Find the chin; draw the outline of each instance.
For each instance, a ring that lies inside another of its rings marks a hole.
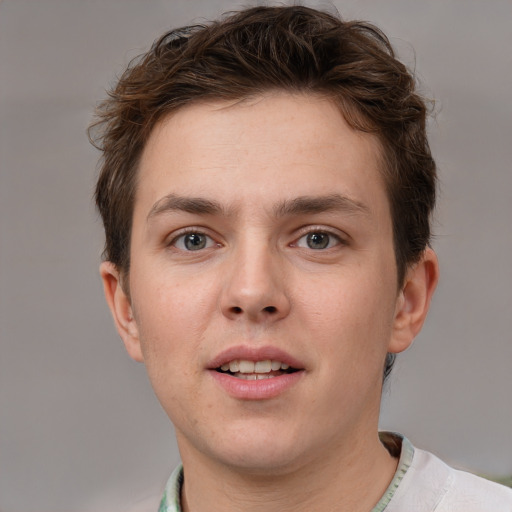
[[[249,450],[245,447],[241,452],[233,453],[224,453],[220,455],[223,465],[230,467],[240,474],[256,476],[276,476],[288,474],[301,466],[302,457],[298,454],[292,453],[287,449],[283,447],[277,450],[263,450],[261,449]]]
[[[284,429],[270,428],[267,424],[267,428],[246,428],[243,432],[227,431],[225,436],[221,442],[209,447],[210,454],[226,467],[230,467],[239,473],[266,476],[276,476],[289,473],[311,460],[308,454],[316,452],[313,448],[308,450],[307,445],[304,441],[304,436],[300,436],[290,428]]]

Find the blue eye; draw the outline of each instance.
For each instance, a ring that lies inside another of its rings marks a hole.
[[[311,232],[303,236],[298,240],[296,244],[298,247],[307,248],[315,250],[319,250],[328,249],[337,245],[340,243],[340,239],[336,236],[332,234],[320,231],[314,231],[316,232]]]
[[[173,244],[176,248],[187,251],[197,251],[214,246],[214,241],[208,236],[203,233],[197,232],[190,232],[179,236],[173,241]]]

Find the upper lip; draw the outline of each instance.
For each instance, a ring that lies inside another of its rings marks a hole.
[[[246,360],[255,362],[268,360],[279,361],[286,364],[295,369],[303,369],[304,365],[299,361],[283,350],[272,346],[252,347],[245,345],[238,345],[226,349],[222,351],[211,360],[207,365],[209,369],[215,369],[234,360]]]

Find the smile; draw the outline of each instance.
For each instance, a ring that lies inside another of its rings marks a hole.
[[[228,347],[218,354],[208,362],[206,368],[216,384],[229,396],[237,400],[265,400],[277,398],[292,389],[301,382],[307,372],[304,363],[285,351],[270,345],[264,345],[256,347],[245,344]]]
[[[260,380],[272,378],[297,371],[296,369],[292,368],[287,364],[276,360],[271,360],[253,361],[241,359],[236,359],[225,363],[216,369],[218,372],[228,374],[234,377],[246,380]]]

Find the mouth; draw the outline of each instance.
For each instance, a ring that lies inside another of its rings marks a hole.
[[[222,364],[222,365],[214,369],[219,373],[226,374],[239,379],[248,380],[259,380],[270,379],[299,371],[298,369],[278,360],[267,360],[253,361],[242,359],[235,359]]]
[[[306,373],[305,365],[290,354],[274,346],[261,346],[256,348],[246,345],[237,345],[223,351],[210,361],[207,368],[214,380],[227,395],[237,400],[245,401],[274,399],[292,389],[301,382]]]

